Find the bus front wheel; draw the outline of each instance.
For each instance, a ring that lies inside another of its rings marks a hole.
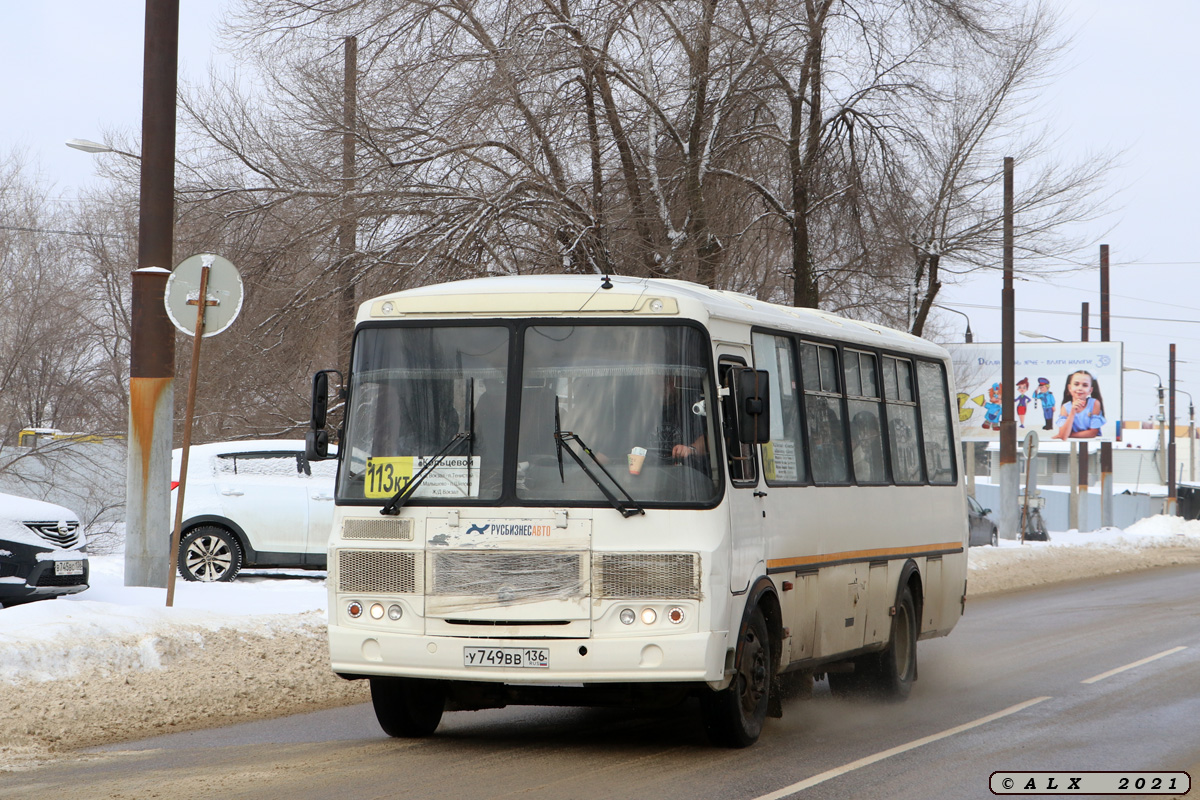
[[[432,734],[439,725],[445,706],[445,690],[439,682],[419,679],[384,677],[371,677],[370,682],[372,702],[378,722],[385,733],[392,737],[403,738],[425,737]]]
[[[744,625],[739,638],[739,654],[733,678],[729,686],[722,691],[709,691],[702,695],[702,711],[708,736],[715,744],[728,747],[743,748],[753,744],[760,736],[768,711],[774,663],[769,630],[761,609],[756,608]]]

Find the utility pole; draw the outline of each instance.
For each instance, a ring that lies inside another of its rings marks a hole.
[[[170,553],[171,501],[170,493],[174,387],[175,330],[167,315],[164,300],[166,283],[173,260],[174,180],[179,0],[146,0],[138,268],[132,275],[129,412],[126,485],[126,534],[124,572],[126,586],[166,587],[169,571],[175,567],[175,554]]]
[[[1078,449],[1078,492],[1075,499],[1078,504],[1077,517],[1077,530],[1081,532],[1091,531],[1088,518],[1089,448],[1086,441],[1080,441]],[[1088,302],[1083,302],[1081,309],[1081,342],[1089,342],[1089,306]]]
[[[1113,527],[1114,515],[1113,484],[1113,459],[1112,442],[1104,441],[1100,446],[1101,528]],[[1110,317],[1109,250],[1108,245],[1102,243],[1100,250],[1100,333],[1102,342],[1110,342]],[[1122,421],[1116,420],[1118,430]]]
[[[1158,448],[1160,476],[1165,485],[1168,481],[1166,432],[1165,428],[1166,420],[1164,406],[1164,387],[1159,377],[1158,390],[1158,423],[1159,439]]]
[[[1003,265],[1002,310],[1002,381],[999,478],[1001,499],[998,522],[999,536],[1008,539],[1017,538],[1019,477],[1017,466],[1017,435],[1014,403],[1011,399],[1015,383],[1015,297],[1013,285],[1014,253],[1014,160],[1005,156],[1003,183]]]
[[[344,41],[343,148],[342,159],[342,218],[338,228],[338,281],[340,288],[338,319],[338,362],[344,374],[348,374],[351,346],[356,310],[354,280],[355,255],[357,251],[357,215],[353,194],[356,187],[356,153],[357,37],[348,35]]]
[[[1176,448],[1175,429],[1176,407],[1175,397],[1176,377],[1176,345],[1172,342],[1169,346],[1169,411],[1167,423],[1169,427],[1169,435],[1167,451],[1168,476],[1167,481],[1167,506],[1164,512],[1171,517],[1177,513],[1176,464]]]

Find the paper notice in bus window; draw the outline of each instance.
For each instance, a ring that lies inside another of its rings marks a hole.
[[[480,456],[445,457],[438,466],[426,475],[412,496],[430,498],[455,498],[478,497]],[[402,456],[398,457],[368,457],[365,481],[365,496],[369,498],[390,498],[407,486],[432,457],[418,456]]]
[[[792,440],[783,439],[763,444],[764,475],[768,481],[777,481],[782,482],[797,481],[799,477],[796,455],[795,444]]]

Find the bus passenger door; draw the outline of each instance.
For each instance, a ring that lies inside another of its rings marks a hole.
[[[721,416],[721,428],[727,469],[731,485],[728,496],[731,538],[730,590],[735,593],[747,591],[759,563],[765,560],[764,520],[766,493],[759,488],[759,473],[756,455],[757,446],[739,443],[734,416],[732,384],[733,367],[746,366],[748,353],[745,349],[737,347],[721,347],[718,368],[718,378],[722,389]]]

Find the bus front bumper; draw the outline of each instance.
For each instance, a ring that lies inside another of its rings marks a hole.
[[[515,684],[642,683],[669,682],[718,682],[723,680],[729,637],[724,631],[639,638],[544,639],[488,639],[384,633],[331,625],[328,629],[333,672],[348,676],[389,676],[447,680],[493,682]],[[466,666],[467,652],[483,648],[540,649],[548,650],[547,667]]]

